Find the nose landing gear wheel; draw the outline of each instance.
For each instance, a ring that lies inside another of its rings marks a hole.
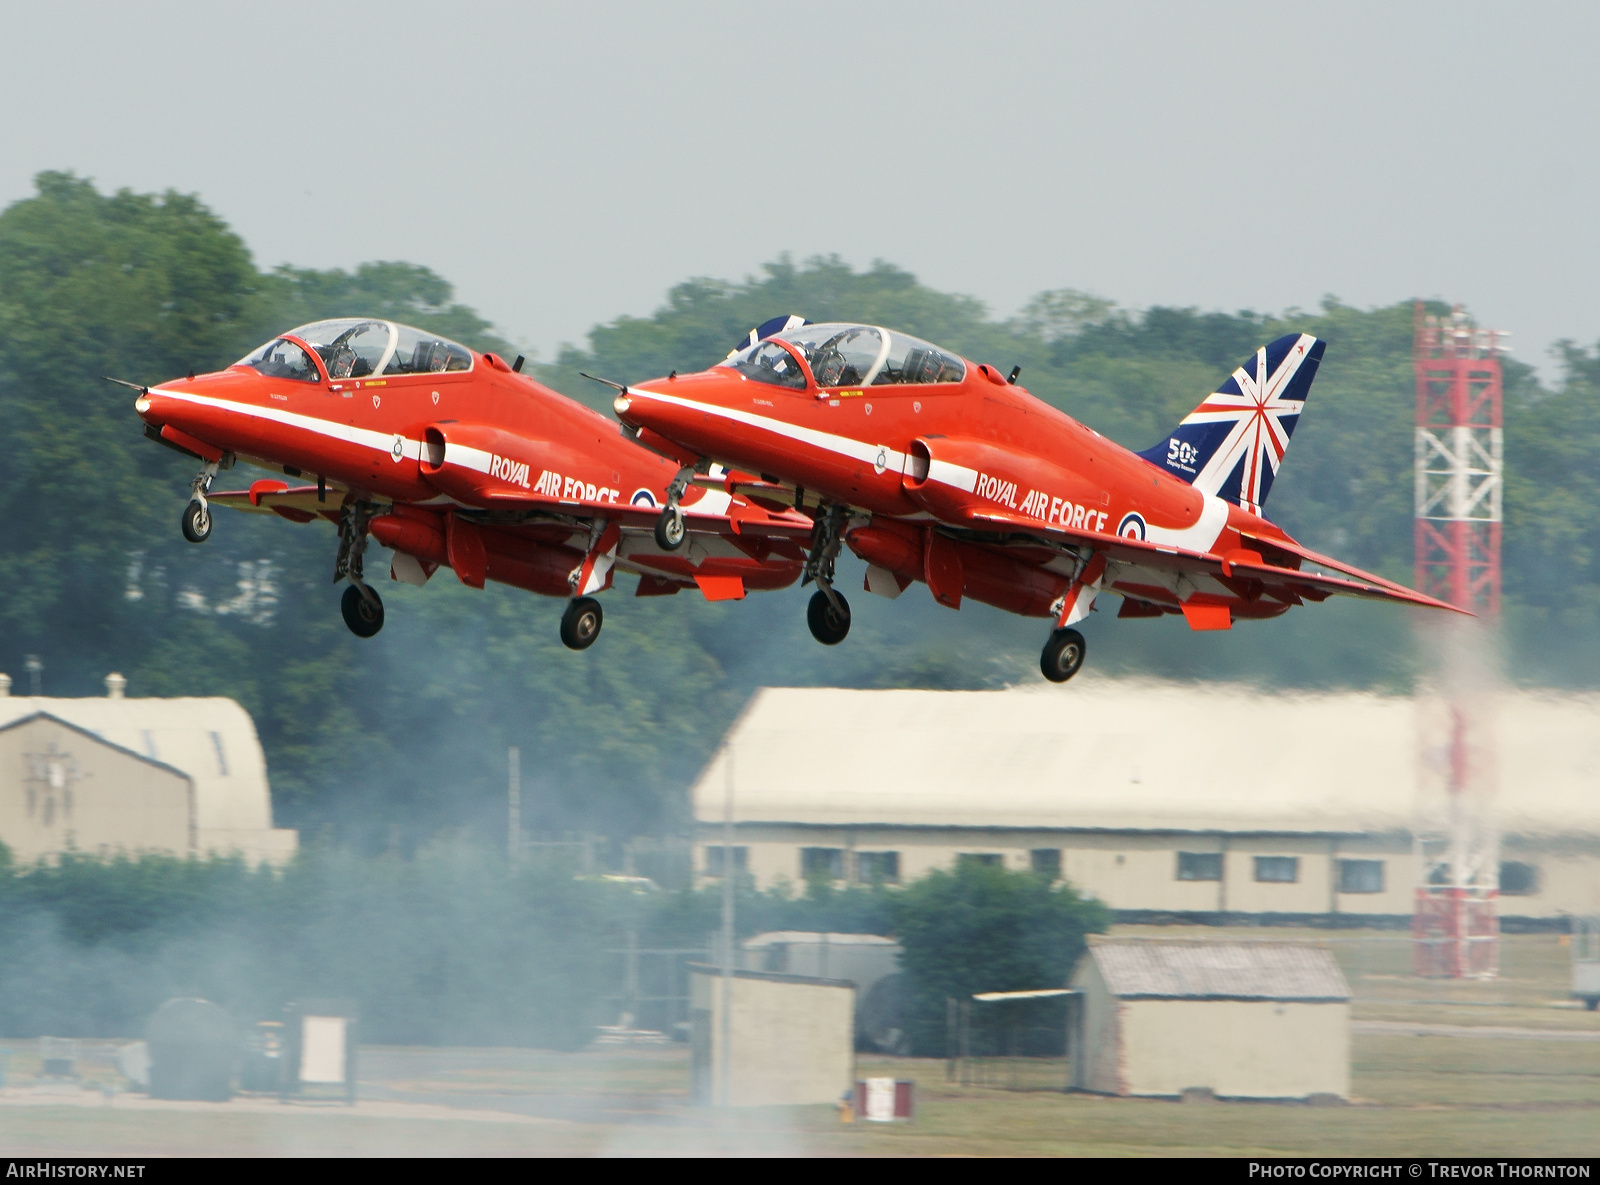
[[[584,597],[572,600],[563,615],[560,626],[560,636],[564,645],[575,651],[587,649],[597,639],[603,624],[603,608],[594,598]]]
[[[369,590],[364,596],[362,589],[352,584],[347,587],[341,599],[341,612],[348,627],[357,637],[370,638],[380,631],[384,622],[384,609],[378,594]]]
[[[814,639],[825,645],[836,645],[846,637],[850,629],[851,619],[849,607],[843,596],[835,592],[838,603],[837,609],[826,593],[819,590],[814,594],[809,603],[807,613],[807,622]]]
[[[1041,657],[1041,671],[1046,679],[1056,683],[1062,683],[1072,678],[1080,669],[1086,653],[1086,643],[1081,633],[1074,629],[1060,629],[1052,633],[1043,650]]]
[[[211,533],[213,524],[207,506],[197,501],[191,501],[186,507],[181,518],[181,527],[184,538],[191,543],[204,543]]]
[[[670,506],[663,510],[654,528],[654,537],[657,544],[663,551],[675,551],[681,547],[685,539],[686,531],[684,516],[680,507]]]

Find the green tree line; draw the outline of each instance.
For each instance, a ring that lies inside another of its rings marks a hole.
[[[280,871],[230,858],[182,859],[160,855],[104,859],[76,854],[19,869],[0,845],[0,1035],[139,1036],[145,1019],[167,998],[196,995],[221,1003],[242,1024],[275,1017],[294,999],[338,997],[357,1003],[365,1042],[578,1047],[591,1040],[595,1025],[616,1022],[624,986],[620,949],[629,932],[641,948],[701,948],[720,923],[720,889],[641,893],[629,885],[578,874],[572,861],[552,858],[509,869],[502,854],[456,839],[435,840],[407,858],[313,845]],[[1083,949],[1086,934],[1105,929],[1107,911],[1029,873],[969,864],[896,890],[879,886],[838,890],[818,883],[796,893],[739,885],[736,918],[739,938],[775,929],[899,934],[905,949],[907,1029],[919,1051],[943,1053],[945,997],[1061,984]]]
[[[505,747],[522,746],[529,826],[536,830],[588,829],[622,836],[682,829],[686,787],[752,690],[762,684],[987,688],[1033,679],[1043,625],[971,604],[956,616],[916,589],[892,604],[852,591],[855,625],[844,646],[819,648],[802,625],[806,591],[796,589],[713,606],[694,596],[633,600],[625,581],[607,597],[607,630],[594,650],[573,655],[556,640],[561,603],[496,586],[476,593],[442,573],[423,589],[387,586],[388,626],[370,642],[351,637],[337,615],[331,527],[227,515],[205,547],[187,546],[177,532],[192,463],[142,440],[128,392],[100,381],[105,374],[143,383],[226,365],[287,326],[334,315],[382,315],[434,329],[478,348],[518,353],[436,273],[404,262],[373,262],[349,271],[259,267],[240,238],[195,196],[102,191],[71,174],[41,174],[37,194],[0,211],[0,400],[9,434],[0,483],[0,666],[25,690],[24,657],[41,656],[47,694],[96,695],[108,670],[128,675],[130,695],[231,695],[253,713],[265,747],[280,822],[376,851],[462,827],[490,837],[502,828]],[[1020,364],[1025,387],[1124,445],[1150,446],[1261,342],[1293,328],[1326,337],[1330,348],[1267,512],[1305,542],[1396,579],[1410,581],[1413,387],[1410,302],[1363,311],[1330,299],[1314,310],[1226,313],[1159,307],[1135,312],[1069,289],[1043,293],[1014,318],[995,318],[974,298],[935,291],[888,262],[857,271],[836,259],[779,259],[743,281],[687,279],[650,316],[617,318],[535,369],[562,392],[603,407],[607,392],[578,376],[579,370],[626,382],[713,364],[752,326],[777,313],[872,321],[904,329],[1005,369]],[[1592,688],[1599,668],[1600,350],[1566,343],[1555,388],[1517,361],[1506,366],[1506,664],[1515,679]],[[1408,688],[1424,670],[1409,611],[1333,600],[1222,634],[1190,634],[1179,621],[1090,619],[1089,665],[1102,671],[1245,680],[1268,686]],[[861,565],[844,560],[844,587],[860,587]]]

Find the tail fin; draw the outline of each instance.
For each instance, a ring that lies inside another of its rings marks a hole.
[[[1260,349],[1159,444],[1138,454],[1206,493],[1214,495],[1259,514],[1284,457],[1327,343],[1306,334],[1289,334]]]
[[[789,329],[811,324],[811,322],[798,314],[789,314],[771,318],[749,332],[728,355],[729,359],[741,351],[757,344],[768,337]]]

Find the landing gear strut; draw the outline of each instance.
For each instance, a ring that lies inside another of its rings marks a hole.
[[[1072,678],[1081,667],[1086,653],[1086,643],[1080,632],[1073,628],[1053,630],[1041,656],[1041,670],[1045,678],[1056,683],[1062,683]]]
[[[380,597],[364,580],[364,554],[370,521],[376,514],[376,508],[369,502],[362,500],[344,505],[340,519],[340,543],[333,580],[348,579],[350,583],[341,600],[341,612],[348,627],[357,637],[370,638],[380,631],[384,622],[384,610]]]
[[[847,601],[833,586],[835,564],[841,543],[846,511],[842,506],[834,505],[826,509],[817,520],[817,529],[812,549],[806,561],[804,583],[815,582],[819,591],[814,594],[808,606],[807,621],[813,637],[824,645],[836,645],[846,637],[850,627],[851,615]]]
[[[572,599],[563,615],[560,626],[560,636],[564,645],[575,651],[588,648],[599,636],[603,623],[603,608],[596,599],[589,597],[580,597]]]
[[[220,461],[207,461],[191,483],[191,499],[181,516],[181,527],[184,538],[191,543],[203,543],[209,538],[213,526],[206,497],[213,479],[221,466]]]
[[[696,470],[695,466],[683,466],[668,487],[666,493],[666,504],[654,528],[654,537],[657,544],[663,551],[676,551],[682,546],[686,535],[685,519],[679,502]]]

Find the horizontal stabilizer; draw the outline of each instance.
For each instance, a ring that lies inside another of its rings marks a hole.
[[[990,531],[1003,526],[1031,536],[1060,539],[1078,545],[1087,543],[1109,559],[1159,570],[1203,574],[1231,582],[1260,581],[1268,595],[1286,594],[1320,602],[1330,595],[1343,595],[1462,612],[1454,606],[1304,548],[1286,537],[1246,535],[1264,546],[1341,573],[1338,577],[1270,563],[1248,551],[1237,551],[1225,556],[1152,543],[1140,539],[1041,526],[1034,519],[998,511],[986,511],[968,516],[968,525]]]

